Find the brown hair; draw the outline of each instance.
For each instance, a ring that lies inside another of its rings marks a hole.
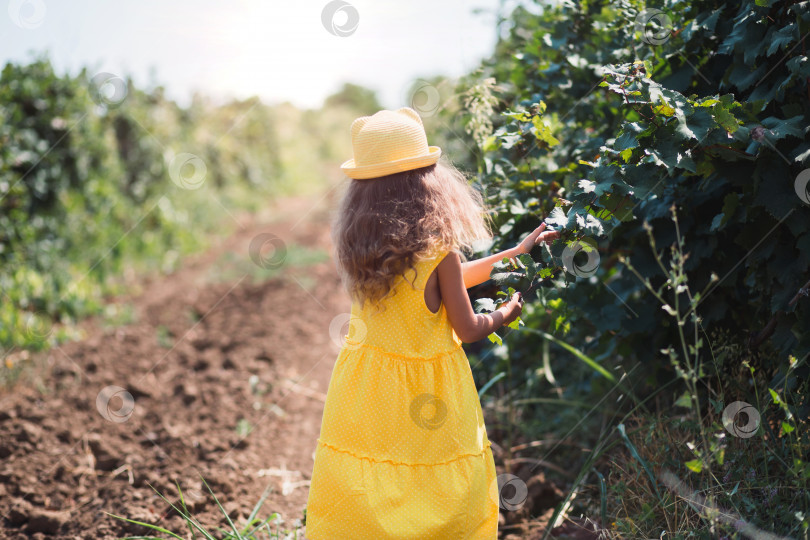
[[[367,301],[376,304],[393,289],[395,279],[420,260],[439,250],[472,251],[472,243],[477,240],[490,240],[492,235],[481,194],[471,186],[464,174],[442,157],[437,164],[372,179],[351,180],[341,201],[332,230],[338,269],[343,283],[350,295],[362,305]]]

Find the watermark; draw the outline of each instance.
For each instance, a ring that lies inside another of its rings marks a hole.
[[[131,416],[135,406],[134,397],[125,389],[116,385],[111,385],[102,389],[99,393],[96,400],[96,407],[99,412],[106,420],[116,423],[125,423]],[[120,399],[120,405],[117,403]]]
[[[745,402],[739,401],[735,401],[727,406],[723,411],[722,416],[722,422],[726,430],[731,434],[740,438],[749,438],[755,436],[760,424],[760,414],[753,406]]]
[[[576,240],[565,247],[561,256],[565,271],[574,276],[578,277],[587,278],[593,276],[596,272],[600,263],[600,257],[596,246],[596,242],[589,238],[585,238],[580,240]],[[586,261],[581,261],[582,257],[576,257],[581,253],[586,256]]]
[[[330,337],[332,341],[339,349],[344,347],[351,350],[359,348],[367,334],[367,326],[363,320],[348,313],[341,313],[333,318],[330,323],[329,330]],[[347,342],[346,338],[350,333],[352,336],[352,340]]]
[[[199,189],[205,181],[207,174],[207,167],[204,161],[196,155],[186,152],[175,155],[171,160],[169,166],[169,174],[172,182],[182,189],[193,190]]]
[[[439,91],[436,86],[426,81],[420,79],[409,85],[406,99],[406,104],[417,112],[422,117],[427,117],[435,115],[439,110],[441,103],[441,96]]]
[[[351,4],[342,0],[332,0],[323,9],[321,15],[322,24],[327,31],[333,35],[340,37],[347,37],[351,35],[356,31],[359,24],[359,14],[356,8]]]
[[[446,404],[441,398],[429,393],[422,393],[412,400],[409,408],[410,416],[416,425],[422,428],[432,430],[440,428],[446,422],[448,409]]]
[[[206,494],[201,489],[195,488],[188,488],[183,491],[183,496],[186,500],[187,503],[190,499],[192,503],[200,502],[206,499]]]
[[[13,23],[20,28],[25,29],[35,29],[43,24],[47,10],[44,0],[10,0],[8,7],[8,13]]]
[[[99,105],[109,108],[115,108],[121,105],[128,95],[128,87],[126,81],[122,78],[116,75],[104,72],[96,74],[91,80],[89,89],[91,98]]]
[[[520,478],[512,474],[506,473],[501,473],[490,485],[489,494],[492,501],[498,504],[501,509],[509,511],[513,511],[522,507],[525,503],[528,497],[528,489],[526,483]]]
[[[47,313],[43,312],[29,313],[23,315],[23,334],[27,341],[40,343],[46,341],[52,332],[52,325],[51,318]]]
[[[794,186],[796,192],[802,202],[806,204],[810,204],[810,167],[800,172],[795,179]]]
[[[258,267],[265,269],[275,269],[280,267],[284,264],[287,254],[287,250],[286,243],[279,237],[270,233],[261,233],[253,238],[250,243],[248,251],[251,259]]]
[[[712,500],[707,498],[695,491],[687,484],[670,471],[664,469],[658,476],[660,481],[671,490],[676,493],[696,511],[703,515],[710,516],[714,520],[725,523],[732,526],[741,533],[742,537],[760,540],[786,540],[785,537],[780,537],[760,529],[744,520],[741,516],[734,511],[715,506]]]
[[[672,33],[672,22],[670,17],[662,11],[657,9],[648,9],[639,13],[635,19],[634,24],[634,29],[636,34],[641,34],[641,39],[646,43],[652,45],[659,45],[668,41]]]

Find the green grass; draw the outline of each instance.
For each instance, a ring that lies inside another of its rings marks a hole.
[[[124,303],[110,303],[104,306],[101,314],[101,318],[100,322],[102,327],[107,330],[129,325],[137,322],[137,314],[134,305],[129,301]]]
[[[142,526],[148,529],[162,534],[164,536],[156,536],[144,535],[122,537],[126,539],[157,539],[176,538],[185,540],[189,536],[194,539],[217,540],[298,540],[301,529],[301,520],[295,519],[290,529],[282,526],[284,521],[278,513],[271,513],[267,518],[260,517],[263,504],[271,492],[271,486],[267,487],[244,522],[240,524],[235,523],[229,515],[206,481],[202,481],[222,515],[227,528],[219,527],[212,529],[204,527],[199,520],[192,515],[186,504],[184,496],[179,484],[177,484],[178,500],[174,503],[154,488],[159,497],[169,504],[172,509],[184,519],[188,531],[172,531],[160,526],[135,520],[109,513],[106,513],[115,519]]]
[[[159,325],[156,329],[156,335],[159,346],[163,348],[170,349],[174,346],[174,341],[173,336],[170,330],[164,325]]]
[[[807,459],[808,437],[805,408],[810,384],[806,376],[808,357],[782,359],[772,352],[757,357],[747,352],[747,346],[723,334],[706,335],[695,312],[702,293],[692,292],[685,269],[684,241],[677,235],[670,248],[672,265],[665,266],[658,251],[653,249],[653,262],[659,264],[666,281],[653,289],[627,260],[627,268],[650,289],[649,293],[663,305],[674,306],[666,311],[669,323],[680,329],[679,338],[660,353],[669,360],[672,376],[652,387],[642,364],[608,372],[598,358],[591,358],[575,346],[531,327],[515,332],[509,341],[535,335],[543,339],[539,347],[544,366],[510,384],[509,356],[496,368],[503,370],[481,386],[481,395],[497,419],[489,424],[507,435],[497,442],[506,450],[505,463],[516,456],[543,461],[570,472],[568,476],[549,466],[544,474],[566,492],[555,507],[550,523],[575,514],[598,520],[603,538],[775,538],[810,539],[810,463]],[[721,420],[725,406],[736,400],[749,402],[763,418],[756,432],[746,439],[732,435]],[[557,376],[551,373],[552,356]],[[543,538],[550,538],[550,527]]]

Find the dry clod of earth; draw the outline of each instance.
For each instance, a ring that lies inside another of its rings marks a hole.
[[[209,278],[222,260],[244,261],[238,268],[248,273],[257,271],[248,254],[249,241],[260,233],[276,234],[288,245],[329,253],[328,210],[311,207],[314,201],[299,199],[280,203],[274,222],[246,227],[202,255],[190,258],[177,273],[143,283],[141,292],[129,299],[137,313],[131,325],[107,330],[96,320],[82,324],[87,338],[61,345],[41,355],[40,387],[24,381],[0,394],[0,538],[109,538],[146,533],[145,529],[110,518],[107,512],[183,530],[183,524],[157,496],[149,484],[175,500],[178,481],[195,516],[209,526],[221,526],[221,515],[200,480],[201,474],[234,517],[245,518],[269,482],[274,488],[264,507],[265,517],[279,511],[288,523],[302,516],[324,402],[316,397],[326,392],[336,352],[329,336],[330,321],[349,307],[331,259],[303,266],[285,265],[270,279],[255,282],[251,274],[220,283]],[[96,405],[101,390],[111,385],[125,390],[106,401],[107,419]],[[293,471],[300,486],[261,472],[277,469]]]

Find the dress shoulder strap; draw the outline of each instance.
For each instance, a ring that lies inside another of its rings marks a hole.
[[[412,270],[404,274],[409,285],[412,281],[414,287],[420,291],[424,290],[427,280],[438,265],[450,252],[449,250],[441,250],[417,262]]]

